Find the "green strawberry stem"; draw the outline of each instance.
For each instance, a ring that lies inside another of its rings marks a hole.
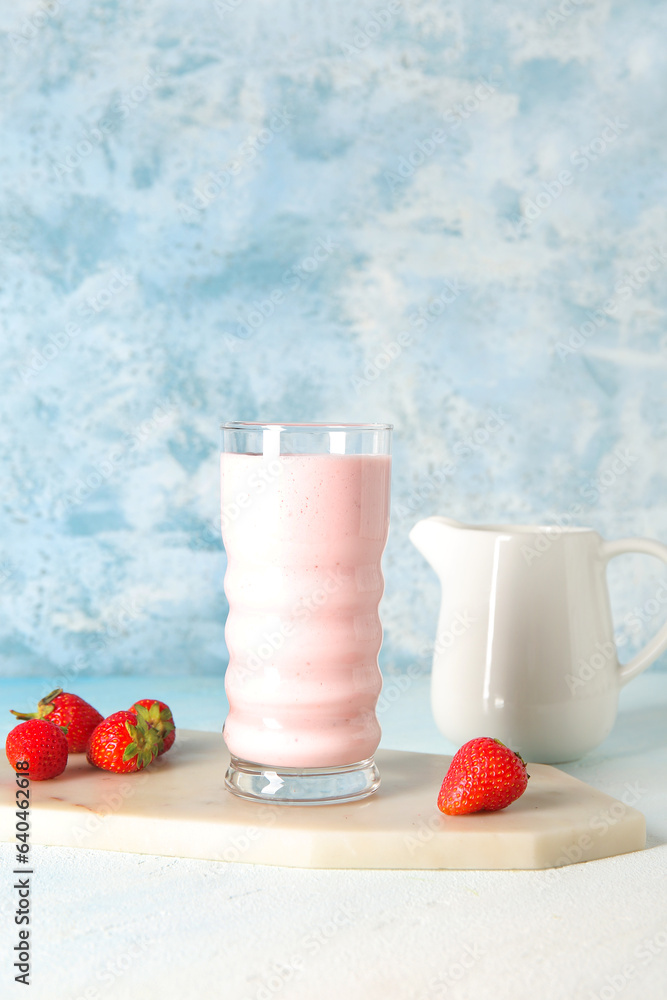
[[[138,770],[150,764],[157,755],[160,747],[160,738],[154,729],[149,726],[145,720],[137,715],[137,724],[134,725],[128,721],[124,723],[131,741],[125,749],[122,758],[124,762],[130,761],[136,757]]]
[[[38,702],[38,707],[36,711],[32,713],[21,713],[11,709],[10,711],[15,717],[22,720],[39,719],[46,718],[53,711],[55,707],[52,703],[59,694],[63,693],[63,688],[56,688]]]
[[[160,710],[158,701],[154,701],[149,709],[142,705],[136,705],[134,710],[137,714],[137,718],[143,721],[158,734],[162,742],[167,735],[175,729],[172,715],[169,709]]]

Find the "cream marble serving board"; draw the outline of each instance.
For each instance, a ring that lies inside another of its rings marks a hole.
[[[381,749],[375,756],[382,776],[381,789],[371,797],[355,803],[303,807],[257,804],[238,799],[223,788],[228,757],[221,734],[180,730],[173,748],[145,771],[125,776],[100,771],[88,765],[83,755],[72,756],[64,773],[55,780],[31,783],[31,843],[307,868],[430,869],[543,869],[640,850],[645,846],[645,820],[641,813],[553,767],[530,763],[527,793],[503,811],[448,818],[436,809],[437,794],[451,757]],[[0,841],[14,840],[15,775],[6,761],[0,771]]]

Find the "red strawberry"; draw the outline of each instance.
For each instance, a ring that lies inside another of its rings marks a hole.
[[[119,773],[128,773],[140,770],[152,762],[158,753],[159,737],[144,721],[131,711],[118,711],[99,723],[90,736],[87,748],[87,758],[90,763],[102,769]]]
[[[448,815],[460,815],[483,811],[494,811],[504,808],[521,796],[527,787],[528,776],[525,763],[521,757],[496,739],[488,738],[476,738],[461,747],[455,755],[444,779],[438,797],[438,808]]]
[[[36,781],[51,779],[62,773],[66,767],[68,754],[67,741],[65,735],[59,727],[44,719],[31,719],[18,725],[8,734],[5,748],[7,757],[14,770],[18,762],[28,761],[29,765],[28,772],[21,772],[31,780]]]
[[[69,753],[80,753],[85,751],[88,739],[94,728],[103,720],[103,716],[88,703],[77,695],[65,693],[59,687],[38,702],[37,712],[31,713],[20,713],[12,710],[12,714],[21,719],[46,719],[57,726],[64,727]]]
[[[136,702],[131,706],[130,711],[135,712],[147,721],[148,725],[155,730],[162,740],[158,754],[159,756],[171,748],[175,740],[175,726],[171,711],[165,703],[151,699],[144,699]],[[142,709],[146,710],[146,716],[142,714]]]

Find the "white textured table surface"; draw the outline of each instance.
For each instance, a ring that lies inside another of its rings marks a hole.
[[[313,1000],[319,998],[506,1000],[614,1000],[663,1000],[667,981],[667,674],[648,673],[623,690],[617,727],[601,748],[565,770],[640,809],[647,816],[648,850],[636,854],[545,872],[308,871],[53,848],[33,848],[32,998],[122,1000],[151,982],[167,1000],[204,996],[229,1000]],[[221,681],[212,679],[140,679],[125,677],[78,681],[74,688],[106,714],[141,697],[155,695],[170,703],[179,726],[212,730],[221,724],[226,709]],[[438,735],[429,713],[427,678],[414,679],[404,692],[391,677],[386,682],[381,714],[385,747],[447,753],[455,749]],[[0,976],[2,997],[24,996],[23,987],[12,982],[15,894],[11,886],[14,849],[0,844],[4,875],[0,904]],[[12,726],[8,707],[24,708],[49,688],[49,682],[19,679],[0,682],[0,736]]]

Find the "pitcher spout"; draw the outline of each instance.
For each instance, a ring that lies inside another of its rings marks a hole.
[[[436,571],[440,573],[441,568],[447,559],[447,555],[453,532],[465,529],[465,525],[452,519],[440,516],[432,516],[418,521],[409,532],[409,538],[418,550]]]

